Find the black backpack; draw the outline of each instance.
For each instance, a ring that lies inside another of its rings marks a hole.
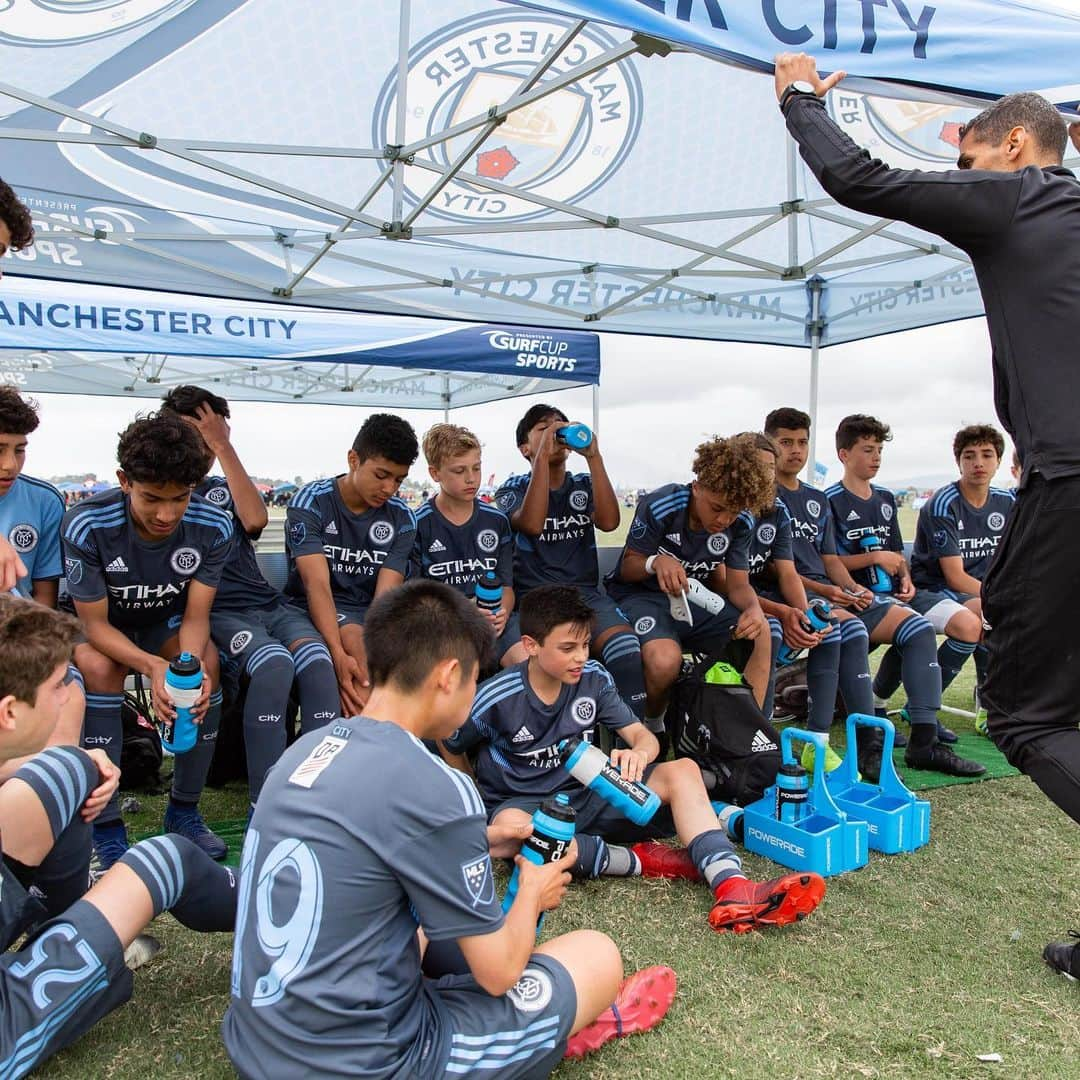
[[[744,806],[757,800],[774,781],[782,759],[779,732],[764,718],[747,684],[719,684],[706,682],[705,675],[718,659],[714,655],[687,666],[673,687],[665,721],[676,757],[689,757],[702,768],[710,798]]]
[[[121,763],[123,790],[145,791],[154,794],[160,793],[162,789],[160,771],[163,760],[163,754],[160,736],[156,725],[149,719],[150,709],[139,697],[126,692],[121,708],[122,730]]]

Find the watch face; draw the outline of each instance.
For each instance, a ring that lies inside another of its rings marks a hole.
[[[803,80],[797,80],[790,85],[792,89],[800,93],[813,95],[816,93],[812,84]]]

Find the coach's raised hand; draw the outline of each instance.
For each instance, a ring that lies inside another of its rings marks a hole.
[[[804,53],[783,53],[776,56],[774,61],[775,69],[775,88],[778,102],[782,96],[785,89],[793,83],[799,81],[810,83],[818,97],[822,97],[845,77],[846,73],[841,71],[834,72],[823,79],[819,75],[815,59]]]

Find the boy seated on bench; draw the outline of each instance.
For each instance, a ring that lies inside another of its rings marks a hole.
[[[291,565],[286,590],[296,606],[305,611],[327,645],[336,673],[343,716],[360,715],[370,692],[364,641],[365,613],[375,597],[402,584],[408,572],[415,539],[415,519],[410,507],[396,495],[419,453],[415,432],[405,420],[393,414],[373,414],[363,423],[347,456],[348,472],[307,484],[296,493],[288,506],[286,540]]]
[[[491,624],[495,640],[494,655],[500,666],[507,667],[527,658],[520,640],[513,585],[513,532],[506,513],[476,498],[482,480],[480,443],[475,434],[463,427],[444,423],[433,426],[423,437],[422,447],[431,478],[439,484],[439,490],[416,511],[416,546],[414,556],[422,577],[440,581],[474,599],[477,585],[489,571],[494,573],[502,596],[498,611],[482,611]]]
[[[0,1030],[0,1076],[16,1080],[74,1041],[132,995],[131,970],[153,955],[139,938],[149,922],[166,909],[188,928],[200,931],[231,931],[236,921],[236,881],[231,871],[216,864],[188,839],[174,835],[154,837],[129,848],[87,893],[85,865],[80,876],[61,878],[49,871],[57,849],[88,848],[92,823],[116,792],[120,772],[101,749],[86,751],[70,746],[47,746],[70,693],[70,658],[79,626],[71,616],[22,599],[0,594],[0,764],[23,762],[0,787],[0,950],[6,950],[25,933],[30,935],[17,951],[0,954],[0,1000],[4,1008]]]
[[[227,400],[197,386],[179,386],[164,397],[162,409],[178,414],[199,436],[206,448],[208,471],[216,458],[224,476],[206,476],[196,487],[196,492],[231,516],[233,540],[211,611],[211,634],[218,647],[239,670],[240,677],[247,680],[243,710],[243,729],[251,807],[255,804],[269,768],[277,761],[287,744],[286,720],[293,683],[297,683],[302,731],[310,731],[338,717],[339,699],[337,681],[329,651],[308,617],[268,583],[258,567],[254,544],[269,520],[265,504],[232,444],[229,423],[230,410]]]
[[[571,872],[580,877],[633,876],[703,879],[716,897],[708,922],[717,932],[738,932],[790,923],[810,913],[824,896],[825,882],[815,874],[789,874],[761,884],[748,880],[708,798],[698,765],[688,758],[658,763],[659,742],[621,700],[607,671],[589,657],[594,613],[575,588],[564,586],[544,586],[528,592],[520,605],[521,637],[530,658],[480,685],[467,721],[444,745],[453,757],[477,748],[476,778],[492,823],[524,824],[545,800],[565,791],[576,811],[577,860]],[[627,780],[646,782],[664,804],[648,824],[636,826],[561,766],[557,745],[573,735],[591,742],[599,724],[619,734],[627,748],[613,750],[611,762]],[[675,850],[654,841],[675,835],[687,849]],[[461,756],[452,763],[468,767]]]
[[[944,691],[958,673],[965,657],[973,651],[976,670],[976,700],[985,673],[986,649],[978,643],[982,626],[981,585],[1015,503],[1014,493],[990,485],[1004,454],[1004,437],[991,425],[971,425],[960,430],[954,438],[953,451],[961,478],[936,491],[920,509],[911,566],[912,578],[918,592],[909,605],[926,616],[937,632],[952,635],[961,615],[967,623],[974,621],[977,631],[970,648],[959,653],[954,662],[947,664],[943,656],[947,646],[959,644],[947,638],[938,653]],[[976,732],[986,735],[986,711],[979,707],[975,722]]]
[[[747,570],[751,511],[772,501],[772,482],[760,462],[753,435],[714,439],[697,446],[692,469],[695,479],[689,483],[663,485],[640,500],[617,566],[605,581],[608,592],[625,611],[641,641],[647,698],[647,726],[660,730],[671,687],[682,670],[684,650],[718,652],[733,638],[749,641],[752,650],[743,673],[760,708],[767,706],[773,681],[773,646],[770,627],[749,581],[734,582],[726,577],[726,569]],[[673,602],[680,603],[686,595],[692,623],[675,617]],[[710,612],[701,601],[723,604],[719,612]],[[691,581],[702,584],[708,592],[695,595]],[[727,589],[726,601],[709,594]]]
[[[118,450],[120,487],[82,501],[66,513],[62,529],[67,587],[88,640],[76,646],[76,660],[88,690],[83,746],[100,746],[119,767],[122,736],[121,709],[125,676],[132,670],[149,679],[154,711],[159,720],[174,720],[176,712],[164,683],[170,660],[185,651],[202,662],[202,692],[192,711],[200,727],[196,746],[176,757],[172,788],[164,822],[165,830],[186,836],[214,859],[224,859],[228,845],[206,826],[197,808],[213,757],[221,713],[218,652],[210,637],[210,612],[232,541],[232,523],[226,513],[193,491],[206,472],[206,450],[198,434],[175,413],[163,412],[134,421],[121,435]],[[102,868],[109,868],[127,848],[126,834],[115,796],[94,824],[94,845]]]

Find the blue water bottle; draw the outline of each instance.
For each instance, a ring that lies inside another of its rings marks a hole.
[[[819,633],[827,630],[835,623],[831,616],[831,605],[822,598],[816,598],[809,602],[803,622],[804,629],[809,633]],[[785,643],[781,645],[777,658],[778,666],[785,666],[793,663],[803,655],[806,650],[792,648]]]
[[[199,698],[203,680],[203,674],[200,660],[189,653],[184,652],[171,661],[165,677],[166,690],[176,709],[176,719],[172,723],[160,722],[162,747],[175,756],[191,750],[196,743],[198,730],[193,718],[192,708]]]
[[[586,425],[579,423],[574,423],[557,428],[555,433],[557,441],[575,450],[584,450],[591,445],[593,438],[592,432]]]
[[[500,610],[502,605],[502,588],[494,571],[489,570],[476,582],[474,597],[477,607],[484,611],[494,614]]]
[[[893,592],[893,585],[891,577],[881,566],[873,564],[865,568],[870,578],[869,588],[873,593],[886,594]],[[885,550],[879,538],[873,534],[860,538],[859,545],[865,553]]]
[[[584,786],[594,791],[636,825],[646,825],[661,806],[659,796],[644,784],[625,780],[601,750],[577,736],[559,742],[559,749],[562,765]]]
[[[794,824],[803,816],[808,799],[809,785],[809,775],[799,763],[785,763],[779,767],[776,779],[776,816],[779,821],[789,824]]]
[[[532,834],[522,842],[521,855],[535,865],[543,865],[563,858],[575,835],[575,812],[566,794],[561,793],[546,801],[534,813],[532,819]],[[502,905],[503,912],[509,911],[517,895],[519,871],[515,864]],[[543,911],[537,920],[537,936],[539,936],[544,917]]]

